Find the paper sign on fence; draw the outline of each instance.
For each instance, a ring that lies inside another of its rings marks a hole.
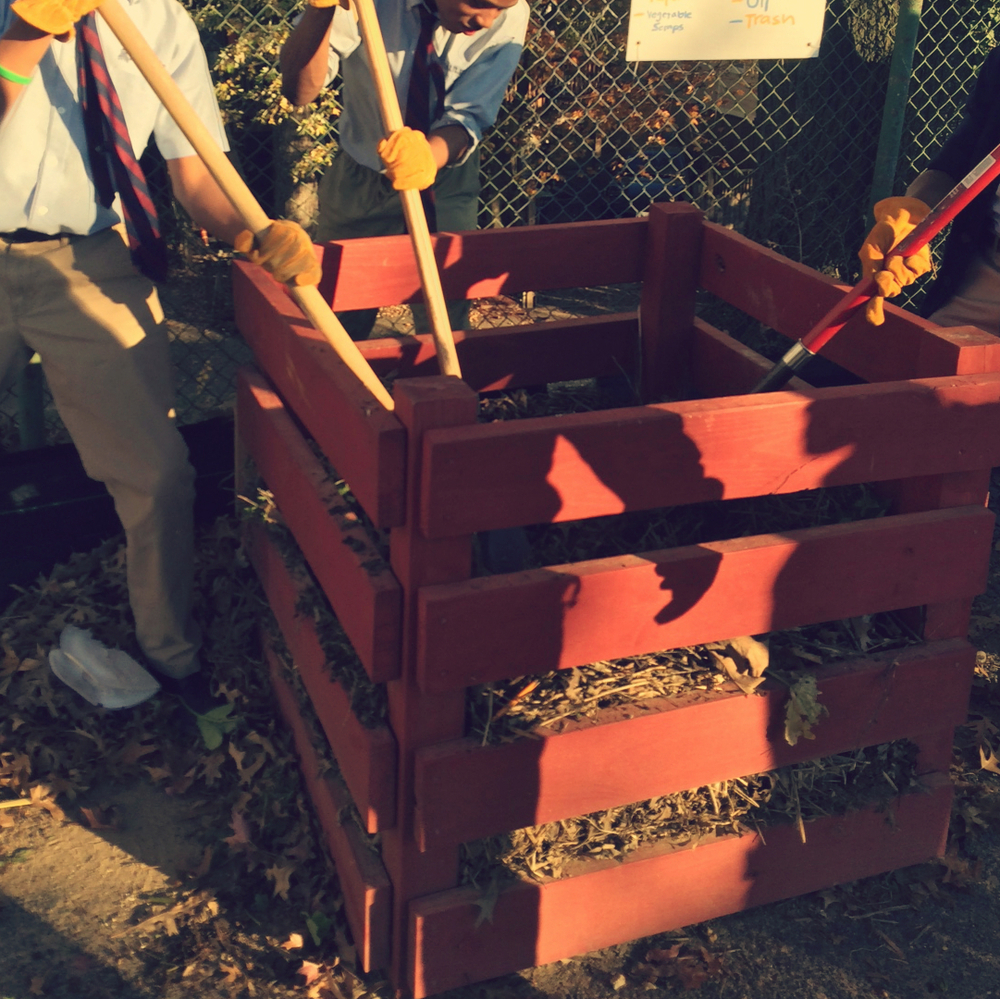
[[[806,58],[818,56],[827,0],[631,0],[626,56],[629,61],[658,60],[666,61]]]

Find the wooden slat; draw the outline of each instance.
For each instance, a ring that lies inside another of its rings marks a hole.
[[[364,840],[364,835],[351,821],[341,822],[341,810],[350,806],[350,795],[343,783],[329,776],[320,774],[320,761],[311,743],[309,733],[300,715],[295,693],[282,676],[282,667],[274,653],[265,643],[265,654],[268,661],[272,686],[280,711],[291,729],[307,789],[326,837],[327,844],[336,867],[345,902],[345,910],[360,963],[366,972],[385,967],[389,958],[389,926],[392,890],[385,869]]]
[[[403,458],[406,438],[398,421],[376,401],[336,355],[325,339],[312,328],[282,288],[259,267],[236,261],[233,266],[233,291],[237,327],[254,351],[256,362],[349,485],[372,520],[381,527],[397,526],[403,519]]]
[[[737,340],[700,319],[695,318],[691,362],[692,394],[696,397],[720,397],[745,394],[771,369],[773,363]],[[815,391],[811,385],[796,376],[787,383],[787,390],[809,395]]]
[[[451,299],[475,298],[514,294],[527,290],[578,288],[641,281],[646,229],[645,218],[480,230],[475,232],[437,234],[432,237],[445,295]],[[407,235],[334,241],[322,246],[323,277],[319,288],[335,310],[373,307],[421,300],[419,278]]]
[[[242,368],[238,380],[238,433],[273,495],[287,525],[297,541],[373,682],[383,682],[399,675],[402,598],[398,582],[343,499],[284,408],[282,401],[258,373]]]
[[[638,321],[637,312],[516,326],[454,332],[454,338],[464,380],[475,390],[481,392],[559,381],[633,373],[638,355]],[[404,338],[382,337],[358,345],[379,376],[411,377],[439,374],[432,336],[427,334]]]
[[[980,507],[965,507],[787,532],[611,558],[424,588],[420,594],[421,624],[417,679],[427,690],[438,691],[627,656],[974,595],[984,589],[994,516]]]
[[[425,439],[422,524],[429,537],[519,525],[572,520],[614,513],[722,499],[786,493],[810,488],[994,467],[1000,464],[1000,373],[818,389],[809,396],[788,392],[700,400],[431,431]]]
[[[702,692],[603,711],[592,721],[566,723],[542,736],[485,748],[475,740],[463,739],[422,750],[418,755],[415,783],[421,845],[465,842],[519,828],[568,818],[796,763],[957,725],[965,720],[976,651],[965,641],[953,640],[831,666],[817,672],[820,700],[830,713],[815,727],[816,738],[789,745],[783,737],[787,689],[774,682],[763,696],[746,697],[733,685],[711,694]]]
[[[489,921],[480,921],[482,889],[463,888],[419,899],[410,905],[413,960],[410,983],[415,999],[467,984],[669,930],[928,860],[943,853],[951,802],[951,787],[946,785],[927,795],[911,794],[896,800],[889,813],[866,810],[807,823],[805,844],[791,826],[768,828],[763,838],[755,834],[718,840],[689,849],[657,854],[650,850],[620,864],[606,862],[590,873],[541,885],[519,885],[501,892]]]
[[[397,746],[388,727],[367,728],[360,723],[352,708],[350,699],[342,684],[331,678],[330,669],[311,618],[298,613],[297,609],[304,601],[309,607],[322,597],[305,573],[290,568],[261,525],[250,523],[244,527],[244,542],[287,646],[337,761],[342,775],[368,832],[374,833],[391,827],[395,822]]]
[[[793,340],[801,339],[845,293],[848,287],[716,224],[705,223],[699,282],[702,287]],[[875,329],[865,321],[862,310],[823,348],[823,355],[870,382],[874,382],[1000,370],[1000,340],[972,327],[945,330],[891,304],[886,307],[886,324]]]

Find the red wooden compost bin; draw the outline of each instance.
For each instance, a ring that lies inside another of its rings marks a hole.
[[[1000,340],[972,328],[941,329],[891,306],[879,330],[853,320],[824,352],[866,383],[816,390],[797,380],[781,393],[746,395],[769,363],[695,316],[695,294],[702,288],[793,339],[802,336],[844,290],[831,280],[709,222],[690,205],[660,205],[640,219],[439,235],[436,249],[448,298],[641,282],[641,327],[636,312],[456,334],[464,381],[439,376],[429,337],[377,340],[359,345],[378,373],[393,378],[394,412],[378,405],[263,270],[235,265],[237,321],[260,367],[241,374],[237,430],[372,680],[388,685],[389,723],[365,730],[327,671],[311,620],[295,608],[308,579],[289,567],[262,531],[249,532],[252,556],[342,773],[336,788],[320,782],[295,700],[275,668],[279,700],[296,732],[318,811],[325,821],[362,959],[417,997],[932,858],[943,850],[952,795],[947,775],[953,727],[964,718],[975,655],[966,638],[971,598],[984,589],[993,518],[984,507],[990,469],[1000,463]],[[622,861],[584,863],[572,877],[504,890],[491,908],[478,890],[456,885],[460,843],[903,737],[917,742],[927,793],[900,797],[890,814],[861,811],[808,823],[805,844],[791,827],[720,839],[683,851],[649,847]],[[782,738],[783,690],[746,698],[733,687],[604,712],[594,720],[567,723],[544,738],[484,747],[462,731],[468,685],[744,635],[910,607],[923,630],[922,645],[820,669],[819,685],[829,713],[814,739],[789,747]],[[884,484],[895,504],[884,518],[472,578],[472,535],[485,530],[861,482]],[[641,370],[643,398],[681,397],[681,402],[477,425],[477,392]],[[323,288],[337,310],[419,301],[419,282],[405,236],[325,245]],[[381,562],[298,428],[309,433],[375,524],[390,531],[390,563]],[[336,794],[352,796],[367,831],[381,833],[380,862],[337,824]]]

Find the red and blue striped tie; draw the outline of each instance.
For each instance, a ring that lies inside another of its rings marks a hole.
[[[116,189],[120,196],[129,245],[135,266],[151,280],[163,282],[167,275],[167,247],[160,233],[157,215],[144,174],[133,151],[119,97],[109,74],[97,29],[95,16],[92,11],[77,24],[77,52],[79,91],[93,179],[101,204],[110,208]]]

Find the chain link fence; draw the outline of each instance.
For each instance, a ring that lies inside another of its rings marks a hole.
[[[856,251],[869,225],[872,176],[884,108],[899,0],[829,0],[822,46],[817,59],[727,62],[631,63],[624,60],[629,0],[535,0],[525,52],[505,96],[498,123],[484,139],[480,226],[514,226],[642,215],[654,201],[683,200],[699,206],[707,217],[846,283],[858,279]],[[338,106],[334,87],[307,109],[294,109],[280,97],[277,58],[299,3],[285,0],[185,0],[202,31],[237,166],[266,211],[311,225],[315,210],[317,177],[336,150]],[[196,421],[231,405],[234,370],[247,354],[232,324],[226,277],[228,252],[203,241],[169,203],[163,170],[146,158],[167,210],[167,228],[175,256],[174,278],[162,291],[178,365],[181,421]],[[956,121],[1000,20],[1000,0],[924,0],[894,191],[900,194]],[[636,289],[583,289],[555,296],[475,302],[472,324],[491,325],[617,309]],[[413,329],[408,309],[382,310],[381,331]],[[742,336],[724,314],[710,319]]]

